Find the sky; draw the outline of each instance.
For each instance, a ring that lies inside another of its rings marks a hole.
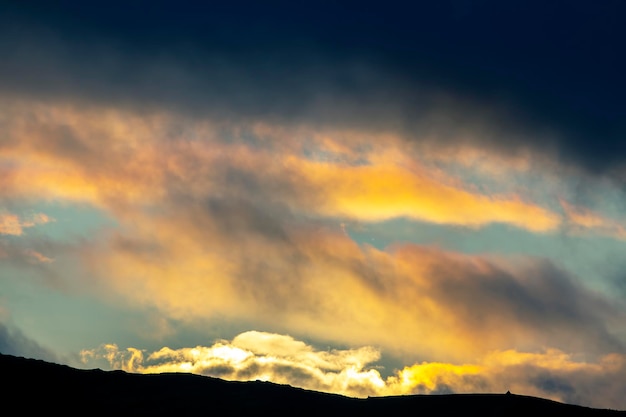
[[[493,392],[532,395],[593,407],[626,409],[626,110],[624,1],[446,1],[431,2],[159,2],[1,2],[0,12],[0,352],[48,360],[81,368],[122,369],[131,372],[190,372],[232,380],[263,380],[352,396]]]

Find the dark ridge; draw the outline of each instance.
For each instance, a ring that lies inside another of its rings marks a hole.
[[[13,413],[23,415],[54,414],[71,415],[103,415],[110,412],[116,415],[149,415],[153,416],[216,415],[222,416],[273,415],[373,416],[396,415],[433,416],[519,416],[539,415],[562,416],[626,416],[626,411],[603,410],[565,404],[538,398],[509,394],[479,394],[417,395],[360,399],[312,391],[266,382],[235,382],[190,374],[174,373],[147,375],[133,374],[120,371],[82,370],[38,360],[0,354],[0,374],[3,380],[2,396],[5,408],[12,407]]]

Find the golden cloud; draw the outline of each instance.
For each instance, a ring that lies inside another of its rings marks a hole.
[[[503,350],[515,345],[533,349],[535,340],[549,341],[551,346],[603,352],[618,349],[620,341],[612,332],[610,323],[617,323],[625,316],[604,297],[581,286],[564,271],[547,262],[460,254],[418,245],[400,245],[384,250],[358,245],[338,228],[278,227],[266,222],[266,230],[254,230],[249,223],[259,215],[239,205],[217,210],[176,214],[167,211],[161,216],[134,219],[134,227],[109,239],[110,246],[83,249],[84,260],[88,260],[92,274],[116,294],[122,294],[131,305],[156,308],[175,320],[216,319],[247,320],[252,316],[257,323],[290,333],[304,330],[310,335],[344,343],[377,344],[389,351],[437,360],[468,360],[489,350]]]
[[[560,218],[554,213],[533,204],[525,203],[517,196],[489,196],[473,193],[451,184],[443,183],[422,173],[389,164],[353,166],[308,161],[300,158],[288,160],[289,167],[298,168],[298,176],[322,191],[324,198],[322,203],[316,209],[328,215],[370,221],[378,221],[401,217],[405,217],[440,224],[453,224],[476,227],[492,223],[506,223],[537,232],[552,231],[560,225]]]

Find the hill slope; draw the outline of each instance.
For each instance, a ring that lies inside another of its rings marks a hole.
[[[6,405],[17,404],[20,414],[31,415],[60,412],[66,415],[113,413],[117,415],[176,415],[216,415],[224,416],[321,414],[325,416],[374,416],[404,414],[419,416],[526,416],[530,415],[597,416],[626,416],[626,411],[600,410],[564,404],[538,398],[506,394],[473,394],[387,397],[359,399],[305,390],[288,386],[264,382],[234,382],[188,374],[169,374],[147,375],[131,374],[120,371],[82,370],[42,361],[0,354],[0,370],[4,386],[2,390]]]

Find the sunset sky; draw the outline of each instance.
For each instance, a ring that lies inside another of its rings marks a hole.
[[[514,392],[596,407],[626,409],[626,57],[625,1],[446,1],[428,2],[206,2],[202,4],[178,2],[2,2],[0,6],[0,352],[49,360],[81,368],[123,369],[134,372],[191,372],[233,380],[265,380],[358,397],[420,393]]]

